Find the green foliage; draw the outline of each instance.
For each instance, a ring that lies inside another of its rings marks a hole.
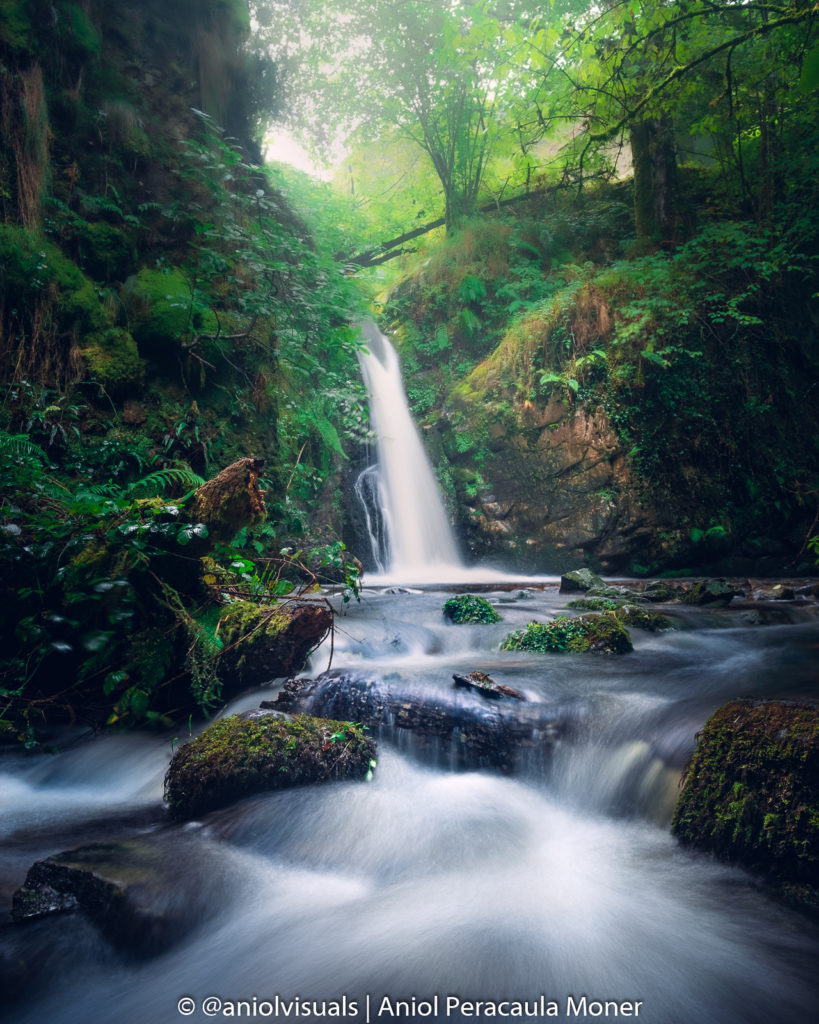
[[[593,615],[574,618],[559,616],[547,623],[533,621],[524,629],[514,631],[505,638],[501,645],[501,651],[528,651],[538,653],[556,653],[593,651],[621,654],[632,650],[631,642],[627,632],[611,612],[604,615]]]
[[[444,617],[456,624],[486,624],[498,622],[501,618],[488,600],[477,595],[465,594],[448,599],[443,605],[442,610]]]

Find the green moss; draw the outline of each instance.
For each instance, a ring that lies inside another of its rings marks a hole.
[[[101,221],[95,222],[83,222],[79,230],[79,241],[85,267],[96,279],[109,281],[123,279],[136,259],[136,250],[130,230]]]
[[[86,374],[87,378],[101,385],[109,396],[116,397],[139,390],[144,383],[145,371],[144,361],[139,357],[136,342],[128,332],[119,328],[110,328],[106,331],[90,334],[87,339],[89,344],[81,350],[86,366]]]
[[[767,873],[771,878],[819,885],[819,711],[815,707],[782,702],[745,700],[731,702],[714,713],[698,738],[697,747],[685,773],[684,782],[671,829],[682,842]]]
[[[573,609],[593,611],[612,611],[621,607],[625,603],[625,599],[617,600],[611,598],[595,597],[590,597],[586,597],[572,600],[567,603],[566,607]]]
[[[364,779],[374,766],[375,743],[360,727],[350,723],[298,715],[291,718],[272,712],[252,712],[243,716],[234,715],[216,722],[198,737],[177,751],[169,767],[165,782],[165,794],[171,815],[178,819],[193,817],[253,793],[292,786],[344,778]]]
[[[615,613],[618,619],[626,626],[653,632],[669,630],[675,628],[672,620],[667,616],[647,608],[624,605],[617,609]]]
[[[178,268],[155,270],[144,268],[126,283],[124,298],[128,311],[131,330],[137,340],[156,347],[171,344],[176,346],[193,331],[214,332],[218,326],[216,319],[207,306],[197,297],[187,276]]]
[[[488,624],[500,621],[500,617],[488,600],[477,595],[461,595],[448,599],[442,606],[443,615],[452,622],[458,624]]]
[[[574,618],[559,616],[547,623],[531,622],[526,628],[509,634],[502,643],[501,650],[518,650],[545,653],[579,652],[590,651],[612,654],[628,653],[633,649],[629,635],[612,612],[601,615],[591,615]]]
[[[30,13],[27,9],[28,4],[23,0],[0,0],[0,41],[13,49],[30,51],[32,47]]]

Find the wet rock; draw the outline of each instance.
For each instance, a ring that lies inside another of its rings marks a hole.
[[[713,607],[726,607],[734,597],[741,595],[739,591],[723,579],[708,579],[699,581],[692,586],[683,597],[684,602],[691,605]]]
[[[718,709],[705,725],[684,776],[684,784],[673,819],[672,832],[684,843],[764,873],[769,878],[814,887],[819,885],[819,711],[816,705],[764,700],[736,700]]]
[[[275,702],[266,702],[264,706],[348,718],[378,730],[379,739],[397,742],[405,749],[408,733],[412,736],[411,751],[424,759],[437,761],[453,768],[495,768],[512,772],[533,755],[539,763],[547,763],[553,741],[568,730],[570,722],[569,711],[534,702],[485,700],[469,691],[453,688],[454,692],[417,693],[403,683],[333,671],[314,678],[288,680]]]
[[[249,602],[235,602],[228,607],[220,625],[220,635],[226,647],[220,658],[220,675],[230,684],[223,692],[223,697],[228,697],[244,689],[259,685],[274,678],[292,675],[303,668],[308,656],[323,640],[332,625],[332,613],[326,605],[317,603],[268,607]]]
[[[643,606],[622,605],[615,613],[617,617],[625,626],[653,632],[666,631],[674,628],[674,622],[667,616]]]
[[[177,750],[170,764],[165,781],[165,796],[171,816],[177,819],[192,818],[255,793],[299,785],[341,779],[365,779],[373,766],[376,750],[374,740],[349,722],[314,717],[302,714],[292,716],[268,709],[261,709],[221,719],[210,726],[199,736]]]
[[[646,584],[642,592],[642,599],[654,603],[668,603],[681,600],[682,592],[680,588],[664,582],[660,580],[653,580]]]
[[[593,588],[599,588],[605,590],[606,586],[603,580],[590,569],[585,568],[573,570],[561,576],[559,593],[568,593],[585,592]]]
[[[491,677],[482,671],[477,670],[465,675],[454,673],[453,678],[456,687],[469,689],[488,699],[498,699],[502,697],[523,701],[527,698],[519,691],[506,685],[496,683]]]
[[[18,923],[68,911],[80,911],[99,927],[105,937],[118,948],[143,956],[161,952],[212,913],[213,903],[203,888],[200,873],[191,870],[194,856],[203,857],[202,849],[191,850],[191,841],[177,836],[171,841],[149,838],[88,845],[54,855],[37,862],[30,868],[23,886],[13,896],[12,917]]]

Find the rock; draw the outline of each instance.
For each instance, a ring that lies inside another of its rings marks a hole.
[[[761,872],[773,880],[819,886],[819,709],[815,705],[763,700],[736,700],[718,709],[706,723],[684,776],[684,782],[673,820],[672,832],[684,843]]]
[[[12,917],[17,923],[65,911],[79,910],[95,923],[114,946],[141,955],[150,955],[166,948],[215,910],[214,902],[203,889],[200,873],[190,870],[194,859],[205,854],[186,837],[174,836],[172,840],[148,837],[119,842],[88,845],[54,855],[37,862],[30,868],[24,884],[13,896]]]
[[[532,756],[545,766],[554,740],[569,729],[567,712],[559,713],[555,707],[535,702],[505,702],[440,693],[414,692],[403,682],[333,671],[311,679],[301,678],[288,680],[275,702],[264,702],[268,707],[348,718],[378,730],[379,739],[401,742],[402,751],[407,749],[408,732],[412,736],[411,753],[461,769],[496,768],[510,773]]]
[[[302,604],[286,604],[274,606],[261,606],[251,602],[235,602],[228,606],[220,624],[220,635],[225,647],[220,657],[220,676],[230,684],[222,693],[225,698],[244,689],[260,685],[274,678],[292,675],[303,668],[308,656],[323,640],[332,625],[333,616],[329,606],[317,602]]]
[[[583,569],[573,570],[562,575],[560,583],[559,593],[569,593],[584,592],[594,588],[598,588],[607,589],[604,581],[591,570],[587,568],[581,568]]]
[[[522,701],[526,699],[521,692],[505,685],[496,683],[491,677],[482,671],[476,670],[467,675],[453,674],[453,678],[456,687],[469,689],[488,699],[497,699],[501,697],[505,697]]]
[[[659,580],[651,580],[644,588],[642,594],[643,599],[655,603],[669,603],[675,601],[679,601],[681,597],[681,590],[677,587]]]
[[[623,605],[615,613],[618,619],[626,626],[653,632],[666,631],[674,628],[674,623],[669,617],[648,608]]]
[[[507,635],[501,646],[501,650],[514,651],[529,651],[537,653],[565,653],[594,652],[608,654],[624,654],[632,651],[633,647],[628,633],[612,611],[600,615],[594,614],[576,617],[558,616],[547,624],[533,621],[524,629],[517,630]]]
[[[682,599],[685,603],[698,606],[715,607],[726,607],[734,597],[739,595],[738,591],[723,579],[709,579],[696,582],[686,593]]]
[[[772,594],[773,599],[778,600],[794,600],[796,595],[793,587],[778,584],[773,587]]]
[[[252,794],[297,785],[347,778],[365,779],[373,766],[376,750],[374,740],[364,734],[358,725],[300,714],[293,717],[267,708],[221,719],[210,726],[199,736],[177,750],[169,766],[165,781],[165,796],[171,816],[176,819],[193,818]]]
[[[464,594],[448,599],[442,606],[443,616],[455,624],[486,624],[500,621],[500,617],[487,599],[473,594]]]

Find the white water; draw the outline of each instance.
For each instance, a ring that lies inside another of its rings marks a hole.
[[[360,326],[367,348],[359,357],[369,396],[371,426],[376,438],[377,464],[365,470],[358,487],[360,496],[369,477],[369,498],[377,500],[380,508],[366,511],[375,560],[382,578],[392,578],[405,582],[428,582],[462,577],[464,570],[450,522],[442,502],[437,482],[409,410],[397,354],[389,341],[372,322]],[[372,521],[378,515],[383,523],[383,531]]]

